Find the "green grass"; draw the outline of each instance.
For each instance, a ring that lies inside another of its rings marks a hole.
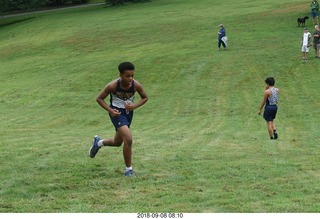
[[[303,30],[296,26],[296,18],[308,14],[309,3],[293,0],[289,2],[283,0],[247,1],[198,0],[154,0],[149,3],[128,5],[124,7],[107,7],[103,6],[68,10],[4,19],[0,19],[0,119],[1,123],[0,130],[0,212],[192,212],[320,212],[319,131],[319,108],[318,81],[320,64],[311,51],[308,63],[301,63],[300,41]],[[142,83],[149,96],[148,103],[136,111],[132,127],[134,139],[133,153],[133,166],[136,172],[136,178],[126,178],[122,176],[124,168],[121,148],[103,148],[95,159],[90,159],[87,154],[95,133],[107,138],[115,133],[106,113],[95,103],[95,98],[106,83],[117,77],[117,64],[128,59],[136,65],[136,79]],[[264,79],[268,76],[274,76],[281,93],[277,123],[280,138],[276,141],[269,141],[265,121],[256,114],[264,91]],[[219,23],[225,24],[229,38],[229,50],[217,52],[217,32]],[[306,25],[312,30],[310,19]]]

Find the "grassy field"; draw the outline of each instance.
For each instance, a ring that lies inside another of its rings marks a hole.
[[[235,212],[320,212],[320,181],[319,80],[320,60],[316,59],[312,49],[308,63],[301,62],[300,42],[303,30],[297,27],[296,18],[308,15],[309,2],[277,0],[254,1],[250,0],[231,1],[227,0],[154,0],[149,3],[128,5],[123,7],[93,7],[30,15],[14,18],[0,19],[0,148],[0,212],[106,212],[110,213],[147,212],[181,212],[200,213]],[[94,100],[106,83],[118,76],[117,67],[121,61],[132,61],[136,66],[136,79],[142,83],[149,96],[148,103],[136,111],[132,127],[134,140],[133,151],[133,166],[137,176],[133,178],[123,178],[124,166],[121,148],[103,148],[93,160],[87,156],[95,134],[105,137],[113,136],[114,130],[107,115]],[[265,87],[264,80],[268,76],[274,76],[281,92],[277,122],[278,141],[269,140],[265,122],[257,113]],[[224,23],[229,37],[229,49],[217,52],[217,33],[219,23]],[[312,23],[308,19],[307,25],[313,33]]]

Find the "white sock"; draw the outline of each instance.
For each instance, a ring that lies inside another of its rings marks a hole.
[[[132,170],[132,166],[128,167],[126,167],[126,171]]]
[[[96,144],[100,147],[104,146],[103,145],[103,140],[101,140]]]

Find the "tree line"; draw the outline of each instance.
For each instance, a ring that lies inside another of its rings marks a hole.
[[[17,11],[22,10],[20,11],[28,10],[37,9],[45,7],[53,7],[69,5],[75,4],[79,4],[88,3],[89,0],[0,0],[0,7],[2,12],[7,11]]]
[[[106,3],[108,3],[112,5],[118,5],[125,4],[127,2],[137,3],[140,2],[148,2],[152,0],[106,0]]]
[[[81,4],[89,3],[91,1],[89,0],[0,0],[0,12],[21,11],[41,9],[40,8],[56,7]],[[103,0],[107,3],[106,4],[114,6],[118,5],[122,5],[130,2],[133,3],[144,2],[151,1],[149,0]]]

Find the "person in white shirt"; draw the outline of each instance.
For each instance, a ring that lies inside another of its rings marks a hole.
[[[307,28],[305,26],[304,31],[302,38],[301,45],[302,57],[303,61],[307,61],[308,60],[308,56],[309,50],[311,39],[311,34],[309,33]]]

